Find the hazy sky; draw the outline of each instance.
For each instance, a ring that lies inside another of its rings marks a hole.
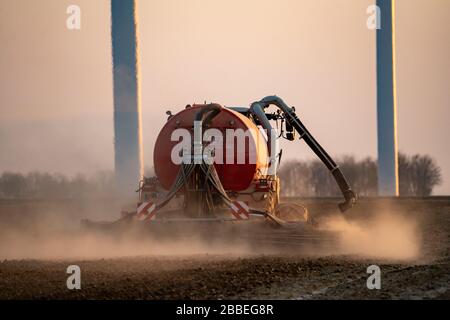
[[[151,168],[154,141],[166,118],[165,110],[179,111],[188,103],[212,101],[228,105],[247,105],[267,95],[277,94],[296,108],[307,127],[332,155],[376,156],[376,138],[375,33],[366,28],[366,9],[374,1],[364,0],[139,0],[145,164]],[[0,0],[0,171],[9,170],[27,171],[36,170],[59,172],[70,174],[113,168],[113,127],[110,17],[109,0]],[[397,0],[397,38],[399,129],[399,148],[406,153],[431,154],[443,169],[444,184],[436,190],[436,194],[450,194],[450,150],[448,141],[450,129],[447,123],[450,118],[450,0]],[[82,12],[81,31],[71,31],[66,28],[66,8],[72,4],[80,5]],[[301,142],[285,144],[284,159],[297,157],[309,159],[314,156]]]

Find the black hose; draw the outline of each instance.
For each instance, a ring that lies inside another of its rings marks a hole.
[[[256,103],[264,109],[271,105],[277,106],[285,115],[287,122],[294,127],[304,141],[325,165],[332,174],[344,197],[345,201],[344,203],[339,204],[339,209],[343,212],[351,208],[356,203],[357,195],[352,190],[339,167],[331,157],[315,139],[310,133],[299,119],[293,109],[286,105],[282,99],[276,96],[269,96]]]

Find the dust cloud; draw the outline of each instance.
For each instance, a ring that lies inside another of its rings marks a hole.
[[[116,220],[111,216],[100,217],[93,214],[100,212],[116,212],[112,209],[86,203],[81,207],[58,204],[35,205],[34,203],[28,207],[22,206],[4,208],[0,221],[0,260],[31,259],[96,259],[137,256],[162,256],[223,255],[232,257],[267,254],[281,254],[310,256],[353,255],[363,258],[378,258],[396,260],[411,260],[419,258],[421,254],[421,236],[419,228],[419,221],[398,208],[374,208],[368,212],[361,210],[350,217],[340,214],[325,217],[319,221],[318,230],[338,236],[338,240],[331,243],[331,249],[322,244],[316,245],[303,245],[301,249],[296,247],[285,250],[278,245],[264,244],[255,245],[248,239],[257,236],[265,241],[286,242],[290,239],[298,239],[298,235],[291,235],[282,230],[272,228],[257,230],[252,226],[246,230],[231,234],[222,231],[222,227],[215,229],[208,229],[209,238],[192,236],[186,237],[179,237],[177,232],[163,232],[156,235],[146,235],[136,234],[131,230],[118,234],[112,233],[102,233],[84,230],[80,226],[80,219],[88,217],[95,219]],[[183,231],[188,231],[183,225]]]
[[[250,254],[250,250],[243,244],[238,246],[207,242],[198,238],[188,239],[175,238],[170,240],[147,237],[140,239],[133,233],[128,236],[123,234],[118,239],[111,234],[103,234],[90,231],[70,231],[64,232],[60,231],[36,232],[29,234],[16,230],[4,232],[0,237],[0,259],[16,260],[21,259],[42,259],[46,260],[83,259],[96,259],[141,256],[189,256],[203,254],[216,254],[232,256]]]
[[[419,258],[421,253],[421,238],[417,222],[412,217],[402,213],[397,212],[393,212],[388,209],[380,212],[364,220],[355,219],[353,220],[347,219],[342,215],[333,216],[325,219],[322,228],[328,231],[337,232],[339,235],[339,243],[338,254],[352,254],[364,257],[400,260],[411,260]]]
[[[37,259],[96,259],[150,255],[167,256],[181,256],[201,254],[243,255],[251,253],[245,243],[234,243],[223,241],[208,241],[194,234],[188,237],[177,236],[176,232],[165,232],[152,236],[150,232],[128,228],[119,232],[98,232],[81,227],[80,220],[86,218],[90,218],[96,221],[102,220],[111,221],[117,220],[119,215],[99,215],[99,212],[116,212],[111,208],[93,205],[87,202],[73,206],[64,206],[51,202],[39,205],[34,203],[29,206],[16,206],[3,207],[0,216],[0,260]],[[183,231],[189,231],[183,225]]]

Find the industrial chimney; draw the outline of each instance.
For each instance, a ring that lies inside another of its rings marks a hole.
[[[377,112],[378,158],[378,194],[381,196],[398,196],[399,192],[398,179],[398,158],[397,135],[397,110],[395,72],[395,17],[394,13],[395,5],[394,0],[377,0],[377,4],[381,18],[381,24],[377,30]]]
[[[111,0],[112,40],[114,107],[114,135],[115,157],[115,171],[118,191],[120,197],[127,198],[133,197],[134,193],[143,174],[142,138],[141,129],[141,113],[139,69],[137,8],[135,0]]]

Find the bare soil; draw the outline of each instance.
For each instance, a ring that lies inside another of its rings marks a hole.
[[[63,255],[50,258],[37,251],[55,247],[38,246],[32,241],[40,242],[44,230],[52,238],[54,230],[65,233],[75,240],[78,236],[76,221],[87,216],[95,216],[99,210],[115,210],[115,204],[106,204],[99,200],[81,203],[74,201],[0,201],[0,299],[450,299],[450,198],[430,198],[425,199],[362,199],[358,205],[346,215],[346,220],[363,225],[382,210],[406,217],[405,223],[413,220],[419,227],[414,230],[420,245],[419,253],[412,257],[402,255],[383,257],[383,249],[366,253],[351,246],[344,249],[338,242],[333,250],[304,251],[293,245],[290,251],[282,250],[246,250],[229,246],[219,250],[187,250],[189,243],[177,251],[175,246],[170,249],[150,252],[132,250],[125,254],[122,247],[114,256],[109,248],[92,246],[88,256],[83,257],[83,251],[74,251],[74,255]],[[320,225],[330,217],[337,215],[335,199],[302,200],[307,204],[316,224]],[[81,269],[81,290],[68,290],[66,286],[67,275],[66,268],[70,265],[78,265]],[[367,290],[367,266],[377,264],[381,269],[381,290]],[[369,244],[375,246],[383,242],[383,234],[376,235]],[[51,232],[45,229],[51,220]],[[13,229],[15,237],[7,236]],[[28,244],[32,249],[21,248]],[[63,251],[71,251],[63,246]],[[24,236],[17,239],[17,234]]]

